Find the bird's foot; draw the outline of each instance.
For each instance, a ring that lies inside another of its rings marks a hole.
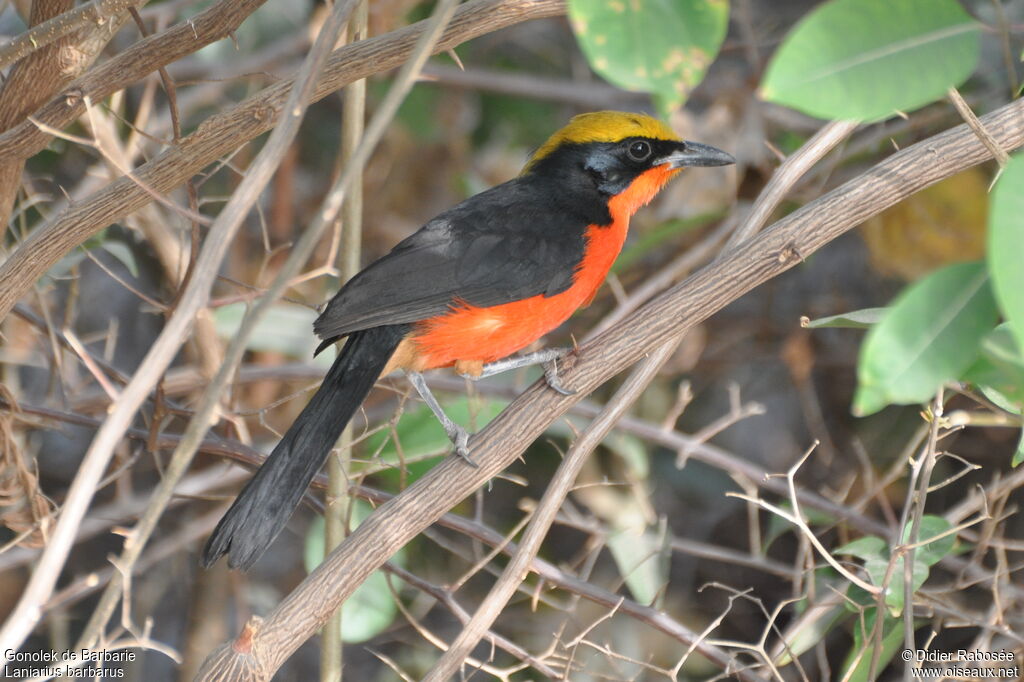
[[[554,390],[563,395],[573,395],[576,391],[568,388],[562,384],[558,374],[558,361],[564,358],[574,350],[570,348],[550,348],[494,362],[484,365],[477,378],[489,377],[500,373],[533,365],[541,365],[544,369],[544,374],[547,384]]]
[[[574,395],[577,391],[566,387],[562,384],[558,374],[558,360],[566,354],[572,349],[561,349],[566,351],[543,364],[545,380],[549,387],[562,395],[567,396]]]
[[[443,427],[449,439],[453,443],[455,453],[472,467],[477,468],[478,464],[470,456],[468,445],[470,435],[468,431],[456,423],[446,414],[433,394],[430,390],[421,374],[417,372],[406,371],[410,381],[421,397],[434,414]]]
[[[452,443],[454,447],[454,452],[469,465],[475,468],[479,467],[476,461],[471,457],[468,446],[470,434],[465,428],[449,420],[447,424],[443,424],[449,439]]]

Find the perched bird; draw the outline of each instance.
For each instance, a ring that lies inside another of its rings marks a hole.
[[[642,114],[605,111],[576,116],[536,151],[518,177],[474,196],[439,215],[347,282],[329,302],[313,325],[323,342],[317,352],[347,336],[347,340],[318,390],[219,523],[203,550],[202,563],[209,566],[226,553],[231,567],[247,569],[260,557],[284,526],[343,429],[380,376],[402,368],[442,423],[459,454],[471,464],[467,432],[448,418],[427,388],[420,371],[448,367],[474,379],[528,364],[543,363],[550,387],[569,393],[559,382],[555,364],[561,350],[545,350],[519,357],[509,357],[564,322],[577,308],[589,304],[623,246],[631,216],[685,166],[717,166],[735,163],[731,155],[710,146],[682,140],[664,123]]]

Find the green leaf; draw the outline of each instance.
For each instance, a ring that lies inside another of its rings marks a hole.
[[[607,539],[607,545],[628,587],[636,600],[642,604],[652,604],[667,581],[661,549],[664,543],[652,532],[637,532],[633,527],[612,533]]]
[[[650,456],[644,441],[637,437],[617,431],[605,438],[603,445],[619,456],[630,470],[633,480],[646,480],[649,476],[649,462]]]
[[[1024,350],[1024,267],[1021,262],[1024,251],[1024,171],[1024,155],[1018,154],[1007,164],[992,193],[988,230],[987,258],[996,299],[1017,341],[1017,347]]]
[[[890,576],[889,583],[885,591],[885,602],[894,614],[899,614],[902,610],[904,603],[904,577],[905,555],[896,559],[896,564]],[[864,566],[872,584],[881,587],[889,570],[889,565],[892,560],[891,557],[878,556],[865,560]],[[916,592],[926,580],[929,574],[929,570],[927,565],[915,558],[912,567],[912,591]]]
[[[298,358],[309,358],[316,344],[316,339],[312,332],[312,324],[317,315],[316,310],[289,303],[274,303],[257,325],[249,339],[248,346],[249,350],[278,352]],[[216,328],[219,335],[224,338],[232,338],[237,332],[248,307],[245,303],[240,302],[226,305],[216,309],[213,314]],[[330,353],[324,353],[325,358],[334,359]]]
[[[1024,409],[1024,359],[1019,350],[1008,324],[1004,323],[998,326],[983,339],[977,360],[966,370],[961,379],[978,386],[983,393],[999,407],[1014,414],[1021,414]]]
[[[607,80],[625,89],[654,93],[667,108],[674,108],[684,102],[690,92],[703,78],[706,70],[717,54],[725,35],[728,22],[728,3],[724,0],[569,0],[568,13],[571,25],[582,50],[594,70]]]
[[[868,682],[873,659],[875,642],[872,636],[877,618],[877,608],[865,609],[863,623],[859,618],[854,627],[854,644],[843,665],[843,674],[837,678],[849,682]],[[880,671],[884,669],[899,649],[903,642],[902,622],[883,612],[881,651],[878,656],[877,669]]]
[[[889,567],[893,559],[883,539],[872,536],[868,536],[849,543],[835,550],[835,554],[848,554],[862,558],[871,583],[881,587],[889,573],[889,581],[885,595],[886,603],[894,613],[900,613],[904,604],[904,564],[906,555],[900,556],[890,575]],[[952,552],[956,541],[954,534],[937,537],[950,530],[951,526],[944,518],[932,515],[924,515],[921,520],[918,535],[919,540],[937,539],[915,549],[912,567],[912,590],[916,592],[928,578],[930,567]],[[904,543],[908,541],[911,526],[907,525],[903,534]]]
[[[933,565],[951,553],[956,542],[956,534],[948,534],[934,541],[921,546],[915,549],[915,563],[920,562],[927,566]],[[918,532],[918,541],[927,540],[947,532],[952,528],[951,524],[944,518],[932,515],[923,515]],[[904,542],[908,541],[912,526],[909,522],[904,532]]]
[[[854,311],[812,320],[801,318],[801,326],[808,329],[829,328],[842,328],[869,329],[879,322],[889,308],[879,307]]]
[[[926,402],[944,382],[958,379],[976,359],[980,342],[991,330],[996,322],[997,312],[986,271],[981,263],[951,265],[934,272],[907,288],[901,293],[877,326],[869,331],[861,350],[858,366],[858,387],[854,398],[853,413],[859,417],[871,414],[890,404],[912,404]]]
[[[850,583],[846,593],[847,598],[844,602],[844,608],[848,611],[854,613],[859,613],[863,608],[875,606],[877,601],[874,595],[865,590],[856,584]]]
[[[850,542],[834,550],[832,554],[846,554],[863,559],[875,558],[881,556],[885,556],[887,548],[887,544],[883,539],[876,536],[866,536]]]
[[[138,264],[134,253],[128,245],[121,241],[115,240],[109,240],[103,242],[100,246],[123,265],[130,272],[132,276],[137,278],[139,274]]]
[[[342,641],[352,643],[364,642],[381,633],[391,625],[397,613],[397,608],[385,574],[380,569],[371,574],[352,594],[344,603],[342,610]],[[318,515],[308,528],[304,548],[304,556],[307,572],[311,571],[322,562],[324,553],[324,518]],[[354,500],[352,511],[352,522],[355,527],[372,513],[371,506],[362,500]],[[401,566],[405,565],[404,550],[400,550],[389,560]]]
[[[819,644],[838,625],[848,619],[847,601],[843,600],[839,603],[835,603],[828,599],[817,603],[806,597],[795,604],[799,618],[785,629],[785,646],[773,662],[775,666],[780,667],[790,664],[792,660]],[[829,567],[816,570],[813,574],[814,584],[813,594],[820,600],[823,596],[835,593],[844,594],[850,584],[844,580],[837,580],[835,572]]]
[[[46,274],[50,277],[59,279],[68,276],[73,269],[81,263],[86,257],[85,248],[73,249],[52,267]]]
[[[451,443],[442,426],[429,408],[421,403],[408,404],[396,427],[404,459],[414,459],[430,453],[437,453],[440,458],[451,448]],[[501,412],[508,403],[502,400],[488,399],[470,399],[463,396],[453,400],[443,402],[443,406],[449,417],[472,432],[478,431]],[[367,438],[364,453],[378,453],[379,460],[396,464],[400,462],[395,442],[390,431],[382,430]]]
[[[982,384],[978,387],[984,395],[995,405],[999,408],[1011,414],[1024,416],[1024,411],[1020,398],[1015,399],[1011,399],[997,389],[989,385]],[[1011,466],[1016,467],[1024,460],[1024,430],[1022,432],[1011,460]]]
[[[979,388],[983,395],[996,406],[1007,412],[1017,414],[1017,407],[1014,402],[993,387],[986,385],[979,385]]]
[[[760,90],[763,98],[826,119],[880,120],[898,111],[910,111],[944,96],[948,88],[962,84],[975,69],[980,53],[980,27],[955,0],[830,0],[809,13],[784,40],[768,67]]]

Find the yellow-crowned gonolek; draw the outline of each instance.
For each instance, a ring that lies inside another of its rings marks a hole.
[[[466,432],[444,416],[418,372],[452,366],[461,374],[477,377],[528,363],[553,361],[559,351],[544,351],[499,362],[551,331],[593,298],[623,246],[631,216],[685,166],[715,166],[735,163],[731,155],[709,146],[682,140],[664,124],[643,114],[605,111],[577,116],[539,148],[518,177],[470,198],[434,218],[384,256],[356,275],[331,299],[313,326],[324,348],[347,336],[347,341],[314,396],[220,522],[205,547],[202,560],[207,567],[227,552],[231,566],[246,569],[263,553],[283,527],[343,429],[379,377],[396,369],[405,370],[444,424],[459,453],[469,461]],[[564,391],[551,369],[546,373],[552,388]]]

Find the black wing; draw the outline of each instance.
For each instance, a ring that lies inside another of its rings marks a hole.
[[[549,296],[567,290],[584,253],[586,228],[594,218],[573,208],[579,204],[545,190],[535,177],[523,176],[472,197],[437,217],[350,280],[330,301],[313,326],[318,336],[328,342],[355,331],[383,325],[415,322],[447,312],[457,300],[484,308],[543,294]]]

